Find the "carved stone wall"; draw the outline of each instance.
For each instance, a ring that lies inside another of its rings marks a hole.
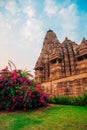
[[[55,95],[64,96],[62,95],[71,96],[76,96],[80,95],[85,92],[87,93],[87,86],[86,88],[87,80],[87,41],[84,37],[83,39],[80,45],[79,45],[74,42],[70,40],[66,37],[64,41],[61,44],[57,38],[56,34],[51,30],[48,30],[45,37],[43,42],[43,46],[39,57],[36,63],[35,68],[35,79],[40,83],[41,83],[43,89],[48,93]]]

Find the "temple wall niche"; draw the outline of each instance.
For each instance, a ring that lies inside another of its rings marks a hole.
[[[52,80],[57,79],[61,77],[61,65],[58,60],[59,59],[55,59],[51,61],[50,64],[50,80]]]

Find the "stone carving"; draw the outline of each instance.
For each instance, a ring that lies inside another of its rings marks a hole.
[[[43,87],[45,89],[49,87],[49,93],[53,95],[57,95],[62,96],[66,95],[71,96],[77,96],[85,92],[86,94],[87,92],[87,41],[84,37],[83,39],[80,45],[79,45],[74,42],[70,40],[66,37],[64,41],[61,44],[57,38],[56,34],[51,30],[48,30],[44,39],[43,46],[39,57],[36,63],[35,68],[35,78]],[[55,84],[57,85],[54,85]]]

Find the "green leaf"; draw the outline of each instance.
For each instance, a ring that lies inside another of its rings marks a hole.
[[[25,72],[21,72],[21,77],[27,77],[27,74]]]
[[[25,102],[28,94],[27,91],[24,95],[24,97],[23,101]]]
[[[14,96],[15,94],[15,90],[11,88],[10,87],[11,95]]]
[[[17,89],[20,89],[20,87],[18,86],[14,87]]]
[[[5,86],[1,92],[1,94],[4,94],[6,90]]]

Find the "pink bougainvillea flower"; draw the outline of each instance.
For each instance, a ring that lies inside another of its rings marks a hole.
[[[26,111],[26,107],[25,106],[23,110]]]
[[[11,81],[10,80],[9,85],[13,86],[13,81]]]
[[[13,102],[15,102],[15,98],[13,98]]]
[[[5,83],[8,79],[7,78],[3,78],[3,80]]]
[[[3,71],[7,71],[8,69],[7,65],[4,69],[1,70]]]
[[[27,98],[26,103],[29,103],[29,99],[28,100]]]
[[[20,99],[23,99],[25,97],[22,95],[21,94]]]
[[[0,81],[2,81],[2,79],[4,78],[0,77]]]
[[[32,95],[32,98],[35,98],[35,95]]]
[[[40,102],[43,103],[45,102],[43,95],[41,98],[40,96]]]
[[[15,108],[13,105],[11,108],[12,112]]]
[[[14,79],[16,79],[18,76],[16,70],[13,70],[11,74],[12,74],[11,78]]]
[[[18,79],[22,84],[24,80],[24,78],[20,78],[22,77],[16,79]]]
[[[40,84],[37,83],[33,81],[30,77],[34,77],[31,74],[25,71],[21,70],[8,70],[8,67],[6,67],[6,68],[0,71],[0,100],[1,98],[0,102],[1,102],[0,108],[5,109],[6,107],[6,110],[23,109],[24,107],[24,111],[25,111],[30,108],[32,107],[33,108],[41,106],[44,106],[47,102],[46,97],[47,99],[47,96],[42,89],[41,90]]]
[[[18,103],[17,101],[14,105],[14,106],[18,105]]]
[[[0,87],[3,87],[3,84],[0,84]]]
[[[10,108],[6,107],[6,111],[9,111],[9,109]]]
[[[9,87],[7,87],[6,90],[9,90]]]

